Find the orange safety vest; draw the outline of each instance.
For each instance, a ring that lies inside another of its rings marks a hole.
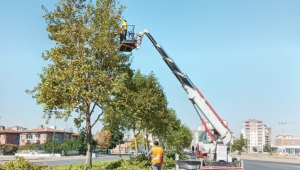
[[[163,149],[160,147],[154,146],[152,149],[151,162],[154,163],[162,163],[162,161]]]

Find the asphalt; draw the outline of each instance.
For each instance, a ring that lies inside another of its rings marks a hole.
[[[233,157],[240,157],[241,160],[243,160],[244,168],[244,170],[299,170],[300,168],[300,156],[295,156],[289,155],[291,156],[270,155],[266,153],[264,154],[260,154],[252,153],[248,155],[233,155]],[[190,152],[186,152],[186,154],[191,158],[189,159],[195,160],[195,155],[194,155]],[[183,167],[178,167],[181,168]]]

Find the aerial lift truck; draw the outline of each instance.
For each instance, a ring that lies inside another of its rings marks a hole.
[[[139,49],[141,45],[142,41],[143,35],[146,35],[160,54],[164,61],[181,84],[183,88],[186,92],[188,94],[188,98],[191,102],[200,118],[200,120],[205,129],[205,131],[199,135],[199,139],[197,144],[199,149],[201,152],[201,160],[186,160],[178,161],[177,160],[178,164],[182,164],[187,167],[190,166],[196,166],[203,170],[208,169],[224,170],[228,169],[232,169],[239,170],[243,169],[243,164],[242,160],[235,159],[232,160],[230,156],[228,156],[228,149],[232,137],[232,133],[224,122],[203,95],[197,87],[196,87],[185,73],[183,73],[175,63],[173,59],[170,58],[161,45],[157,43],[150,33],[145,29],[141,31],[135,36],[134,31],[134,26],[132,26],[132,30],[128,32],[129,34],[127,39],[122,41],[120,47],[120,51],[125,52],[130,52],[134,49]],[[203,117],[201,116],[200,111],[210,125],[211,125],[210,129]]]

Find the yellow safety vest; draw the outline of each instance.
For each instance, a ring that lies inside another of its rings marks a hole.
[[[122,24],[122,30],[127,30],[127,22],[123,20],[121,20]]]
[[[163,149],[160,147],[154,146],[152,149],[151,162],[154,163],[162,163],[162,161]]]

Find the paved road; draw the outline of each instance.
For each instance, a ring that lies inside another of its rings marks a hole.
[[[243,159],[244,165],[244,170],[300,170],[300,159],[293,159],[277,158],[259,157],[255,157],[245,156],[241,159]],[[195,159],[195,157],[193,154],[189,153],[187,153],[188,157],[189,155],[191,159]]]
[[[267,161],[249,160],[244,160],[244,170],[299,170],[300,168],[300,164],[293,163],[289,163],[275,162]]]

